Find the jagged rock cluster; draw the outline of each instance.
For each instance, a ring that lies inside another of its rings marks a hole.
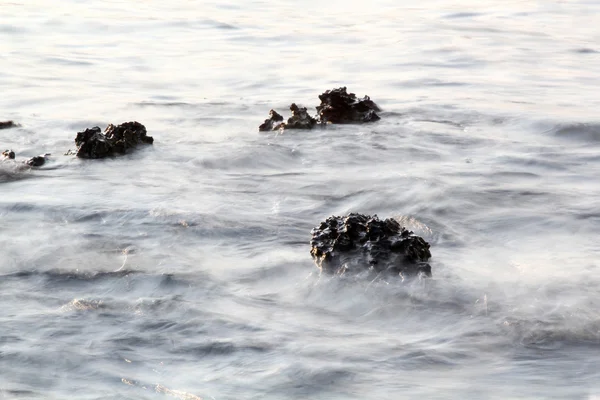
[[[333,274],[350,274],[368,271],[408,277],[420,275],[431,276],[431,266],[425,262],[432,256],[429,250],[430,245],[422,238],[401,226],[396,220],[389,218],[381,221],[376,215],[372,216],[353,213],[343,217],[335,216],[330,217],[312,230],[311,249],[311,254],[319,267],[325,272]]]
[[[116,126],[110,123],[103,134],[99,127],[88,128],[84,131],[78,132],[75,141],[77,148],[75,153],[78,157],[95,159],[102,158],[119,154],[126,154],[129,150],[134,148],[141,144],[153,144],[153,138],[147,135],[146,127],[138,122],[127,122]]]
[[[300,108],[294,103],[290,106],[291,116],[286,122],[283,122],[284,118],[274,110],[270,110],[269,119],[266,119],[259,127],[259,131],[267,131],[283,129],[312,129],[317,124],[317,120],[309,115],[305,107]]]
[[[90,128],[76,134],[75,143],[77,147],[76,151],[69,150],[65,155],[76,155],[77,157],[94,159],[127,153],[141,144],[153,144],[153,138],[147,135],[146,127],[138,122],[128,122],[118,125],[109,124],[103,134],[99,127]],[[45,164],[51,154],[47,153],[42,155],[33,157],[27,160],[23,161],[26,165],[33,167],[39,167]],[[11,150],[6,150],[1,153],[1,160],[15,160],[15,152]],[[10,121],[5,122],[0,122],[0,130],[3,127],[12,127],[19,126]]]
[[[259,127],[259,131],[268,131],[284,129],[311,129],[318,124],[350,124],[374,122],[380,119],[376,112],[380,111],[380,108],[367,96],[358,99],[354,93],[347,93],[346,86],[332,90],[328,90],[320,95],[321,104],[316,107],[317,113],[317,119],[310,116],[305,107],[298,107],[294,102],[290,107],[292,115],[287,122],[283,122],[284,118],[274,110],[270,110],[269,117]]]

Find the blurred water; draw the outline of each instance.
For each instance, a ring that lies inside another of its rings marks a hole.
[[[600,58],[599,3],[590,1],[509,2],[429,1],[413,5],[383,0],[367,3],[292,1],[171,2],[81,1],[46,2],[32,1],[0,3],[0,120],[13,119],[23,126],[0,132],[0,147],[14,149],[18,159],[50,152],[53,160],[37,171],[0,163],[0,398],[152,399],[264,399],[533,398],[598,398],[600,391],[599,208],[600,122],[597,118]],[[354,211],[396,217],[431,243],[433,279],[408,283],[320,277],[309,255],[309,230],[330,215]],[[368,94],[384,109],[380,123],[360,126],[339,126],[316,131],[258,134],[257,128],[272,107],[284,112],[291,102],[314,108],[322,91],[343,85],[360,96]],[[118,159],[87,161],[64,156],[78,130],[131,120],[141,121],[155,139],[155,145]]]

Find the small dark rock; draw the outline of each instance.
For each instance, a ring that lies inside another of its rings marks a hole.
[[[48,153],[43,155],[37,156],[35,156],[24,162],[28,165],[32,167],[39,167],[44,165],[47,159],[47,158],[50,154]]]
[[[269,113],[269,119],[266,119],[263,124],[262,123],[259,127],[259,131],[267,131],[278,130],[282,124],[282,122],[284,119],[281,115],[276,112],[275,110],[271,109]]]
[[[0,121],[0,129],[6,129],[18,127],[19,126],[12,121]]]
[[[286,129],[311,129],[315,126],[317,122],[315,118],[311,117],[308,113],[306,107],[298,107],[294,102],[290,107],[290,111],[292,112],[292,116],[288,120],[284,127]]]
[[[381,109],[367,96],[361,99],[356,97],[355,93],[347,93],[345,86],[340,88],[326,91],[319,96],[321,103],[317,108],[317,111],[320,123],[344,124],[353,123],[361,123],[374,122],[381,118],[375,113]]]
[[[99,127],[90,128],[78,133],[75,140],[77,148],[76,156],[83,158],[102,158],[118,154],[126,154],[131,149],[135,148],[139,144],[153,144],[153,138],[147,135],[146,127],[138,122],[127,122],[116,126],[110,123],[103,134]]]
[[[385,273],[407,277],[420,275],[431,276],[431,266],[425,262],[432,256],[429,250],[430,245],[422,238],[401,226],[396,220],[389,218],[381,221],[376,215],[372,216],[352,213],[344,217],[332,216],[311,231],[311,255],[321,270],[333,274],[358,273],[364,271],[371,271],[375,273]]]
[[[10,159],[14,160],[15,159],[15,155],[14,151],[10,150],[7,149],[1,153],[4,158],[6,159]]]

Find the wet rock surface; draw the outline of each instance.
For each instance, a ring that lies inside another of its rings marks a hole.
[[[312,230],[311,249],[311,255],[322,271],[332,274],[353,274],[368,271],[378,274],[383,273],[405,277],[422,275],[431,276],[431,266],[425,262],[432,256],[429,250],[430,245],[422,238],[401,226],[396,220],[389,218],[381,221],[376,215],[372,216],[352,213],[344,217],[334,216],[330,217]]]
[[[316,107],[320,123],[342,124],[375,122],[381,118],[375,113],[381,109],[367,96],[358,99],[354,93],[348,93],[345,86],[340,88],[327,91],[318,96],[322,103]]]
[[[88,128],[84,131],[78,132],[75,141],[77,148],[75,153],[78,157],[95,159],[99,158],[103,158],[119,154],[125,154],[136,147],[141,144],[153,144],[153,138],[147,135],[146,127],[138,122],[128,122],[118,125],[109,124],[104,133],[102,133],[99,127]]]
[[[378,121],[381,118],[375,113],[381,110],[368,96],[358,99],[354,93],[348,93],[346,87],[343,87],[327,91],[318,96],[322,104],[316,107],[317,113],[317,118],[311,116],[305,107],[300,107],[293,103],[290,108],[292,115],[286,122],[283,122],[285,118],[274,110],[270,110],[269,117],[259,127],[259,131],[270,131],[284,129],[312,129],[318,124],[358,124]]]
[[[18,124],[16,124],[12,121],[8,120],[10,121],[0,121],[0,129],[6,129],[18,127]]]

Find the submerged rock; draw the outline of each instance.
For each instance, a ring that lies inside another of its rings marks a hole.
[[[13,160],[15,159],[15,155],[14,151],[10,150],[7,149],[1,153],[4,159],[9,159]]]
[[[6,129],[18,127],[19,126],[12,121],[10,120],[8,121],[0,121],[0,129]]]
[[[377,273],[384,273],[406,277],[421,275],[431,276],[431,266],[425,262],[432,256],[429,250],[430,245],[422,238],[401,226],[396,220],[389,218],[381,221],[376,215],[372,216],[352,213],[344,217],[332,216],[311,231],[311,255],[322,271],[333,274],[344,274],[371,271]]]
[[[102,158],[118,154],[125,154],[131,149],[135,148],[139,144],[153,144],[153,138],[147,135],[146,127],[138,122],[127,122],[116,126],[110,123],[103,134],[99,127],[89,128],[82,132],[78,132],[75,141],[78,148],[75,153],[78,157],[85,158]]]
[[[308,114],[307,109],[303,107],[299,107],[294,103],[289,107],[293,115],[284,123],[284,118],[274,110],[270,110],[269,117],[259,127],[259,131],[269,131],[283,129],[311,129],[318,124],[339,124],[362,123],[374,122],[381,118],[375,113],[381,109],[367,96],[358,99],[354,93],[347,93],[346,86],[332,90],[328,90],[320,95],[321,104],[316,107],[318,120]]]
[[[343,87],[327,91],[318,96],[322,103],[316,107],[320,123],[344,124],[353,123],[364,123],[377,121],[381,118],[375,113],[381,109],[367,96],[361,99],[356,97],[355,93],[347,93],[346,87]]]
[[[39,167],[44,165],[49,155],[51,154],[47,153],[46,154],[35,156],[24,162],[28,165],[32,167]]]

